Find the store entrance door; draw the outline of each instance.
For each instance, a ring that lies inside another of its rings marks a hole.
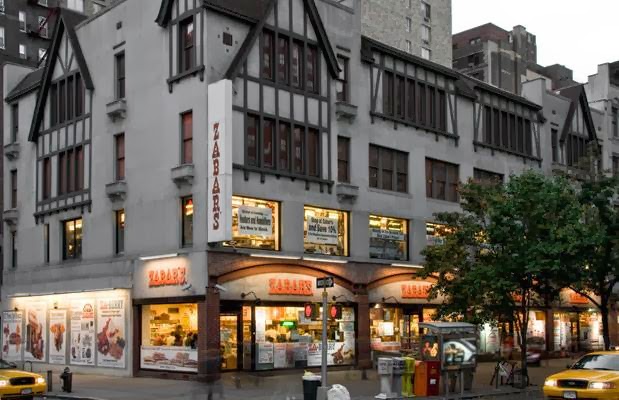
[[[240,315],[235,313],[236,314],[220,314],[220,340],[221,370],[224,371],[231,371],[239,369],[239,361],[241,353],[240,349],[239,332],[239,327]]]

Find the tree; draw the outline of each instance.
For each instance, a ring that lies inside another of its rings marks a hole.
[[[610,305],[615,285],[619,282],[619,211],[615,202],[619,194],[619,187],[617,179],[598,174],[580,183],[579,200],[583,208],[583,225],[587,232],[581,237],[582,268],[570,270],[571,274],[564,275],[566,281],[565,286],[586,297],[599,309],[602,319],[604,345],[606,350],[610,349],[609,315]]]
[[[431,291],[431,296],[443,295],[447,301],[438,311],[441,316],[458,316],[462,319],[476,323],[493,321],[502,314],[513,318],[519,331],[523,371],[526,376],[527,331],[530,309],[540,297],[549,304],[559,292],[558,282],[562,282],[560,277],[566,269],[576,268],[579,245],[578,239],[583,229],[580,223],[581,208],[575,191],[566,179],[559,177],[546,177],[530,170],[519,176],[512,176],[507,184],[490,186],[469,182],[460,190],[463,212],[437,214],[437,220],[451,228],[445,230],[445,245],[428,247],[424,252],[426,259],[423,275],[434,275],[438,281]]]

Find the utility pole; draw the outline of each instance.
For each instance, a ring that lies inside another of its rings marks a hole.
[[[334,277],[325,277],[323,278],[317,278],[317,288],[323,288],[322,297],[322,351],[321,374],[321,385],[318,389],[317,400],[327,400],[327,394],[328,390],[327,379],[328,349],[328,343],[327,332],[328,326],[327,322],[329,317],[328,312],[328,294],[327,289],[334,286]]]

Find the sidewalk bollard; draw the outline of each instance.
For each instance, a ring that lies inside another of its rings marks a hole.
[[[387,399],[393,397],[391,393],[391,377],[393,369],[393,360],[390,358],[378,358],[377,363],[377,372],[379,376],[380,382],[380,393],[374,398],[379,399]]]
[[[48,392],[52,392],[53,390],[53,371],[49,370],[47,372],[47,390]]]
[[[402,377],[404,370],[404,358],[399,357],[395,357],[393,360],[393,367],[392,372],[393,370],[392,388],[391,392],[398,398],[402,396]]]

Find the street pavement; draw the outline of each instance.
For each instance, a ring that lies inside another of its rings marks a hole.
[[[144,378],[121,378],[87,375],[73,375],[73,393],[65,394],[54,392],[47,398],[113,400],[151,400],[155,399],[186,400],[200,400],[211,399],[246,400],[303,400],[302,378],[303,371],[276,372],[271,375],[239,373],[226,373],[218,384],[212,385],[197,382]],[[527,399],[532,400],[542,399],[541,387],[546,376],[564,369],[570,359],[542,360],[542,366],[529,368],[530,381],[532,385],[526,392],[518,392],[509,386],[501,387],[498,392],[490,385],[495,363],[480,363],[474,380],[473,393],[477,398],[511,400]],[[342,384],[348,389],[353,400],[369,400],[379,393],[379,384],[375,371],[368,371],[366,380],[362,379],[362,371],[352,370],[329,372],[329,384]],[[60,390],[59,382],[54,382],[54,389]]]

